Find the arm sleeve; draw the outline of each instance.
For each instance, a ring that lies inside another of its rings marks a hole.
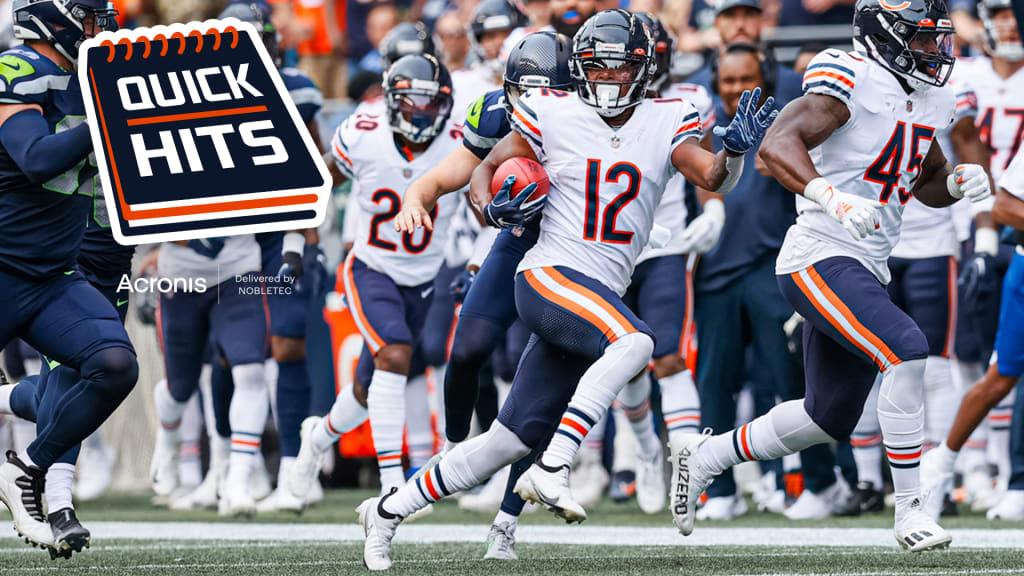
[[[813,58],[804,74],[802,87],[804,94],[824,94],[838,99],[847,106],[852,114],[854,109],[852,100],[856,77],[855,69],[851,57],[842,51],[834,49],[827,49]]]
[[[55,134],[50,133],[50,129],[45,119],[37,110],[25,110],[14,115],[6,120],[0,129],[0,143],[29,180],[36,184],[44,183],[69,170],[82,161],[92,152],[92,143],[88,124],[84,123],[74,128]]]

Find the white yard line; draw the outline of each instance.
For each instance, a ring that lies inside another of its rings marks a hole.
[[[896,544],[891,529],[835,528],[759,528],[699,527],[690,537],[684,538],[671,527],[559,526],[532,526],[527,524],[519,527],[516,534],[518,542],[581,545],[626,546],[730,546],[806,547],[815,546],[861,547],[881,547],[895,550]],[[362,527],[354,524],[231,524],[186,522],[90,522],[88,526],[98,544],[105,540],[124,539],[140,539],[173,542],[195,541],[326,542],[357,542],[363,539]],[[478,543],[485,541],[489,526],[480,525],[442,524],[417,524],[400,527],[396,542],[419,543],[458,542]],[[1024,548],[1024,530],[963,529],[952,531],[954,548]]]

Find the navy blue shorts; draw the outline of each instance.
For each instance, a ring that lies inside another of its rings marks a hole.
[[[203,292],[189,292],[161,294],[158,316],[158,326],[162,337],[168,386],[174,398],[180,402],[187,401],[196,389],[207,343],[212,343],[223,358],[232,366],[258,363],[262,364],[266,357],[268,324],[265,300],[261,287],[238,281],[233,277]]]
[[[0,311],[0,349],[16,337],[20,337],[43,356],[78,370],[85,359],[102,350],[120,347],[135,351],[113,305],[76,270],[70,270],[63,274],[43,280],[35,280],[12,275],[0,269],[0,295],[3,302]]]
[[[316,299],[317,276],[326,277],[326,271],[318,258],[321,253],[318,246],[306,245],[303,255],[304,278],[296,282],[280,281],[278,275],[282,265],[280,250],[280,242],[277,242],[278,249],[269,253],[264,252],[264,276],[275,279],[267,283],[267,303],[270,320],[270,335],[288,338],[305,339],[306,335],[308,312],[310,307]]]
[[[351,253],[343,264],[343,278],[346,304],[351,311],[357,327],[374,357],[385,345],[414,345],[418,344],[434,291],[433,283],[429,282],[413,287],[399,286],[387,275],[371,269]]]
[[[538,227],[532,226],[523,230],[518,234],[512,229],[505,229],[500,232],[487,257],[481,266],[471,288],[464,301],[460,314],[484,318],[506,329],[512,325],[518,317],[515,299],[515,286],[516,270],[525,253],[535,245],[539,234]]]
[[[928,339],[929,355],[949,358],[953,352],[954,340],[956,332],[957,304],[957,263],[952,256],[914,259],[890,258],[888,264],[893,278],[887,288],[892,301],[912,318]]]
[[[655,335],[657,344],[653,354],[655,359],[670,355],[685,356],[685,351],[681,349],[684,329],[688,315],[688,311],[692,309],[691,290],[687,283],[686,263],[687,257],[683,255],[669,255],[644,261],[636,266],[629,288],[623,298],[624,303],[646,322]]]
[[[650,328],[625,305],[618,295],[598,281],[566,267],[559,266],[529,269],[517,275],[515,284],[517,309],[524,324],[535,334],[550,344],[593,361],[602,356],[606,347],[627,334],[641,332],[655,338]]]
[[[1018,251],[1014,256],[1004,280],[999,323],[995,346],[998,373],[1005,376],[1018,377],[1024,374],[1024,256]]]
[[[927,358],[929,346],[924,335],[912,319],[892,302],[885,287],[861,264],[851,257],[832,257],[819,262],[799,272],[777,276],[780,288],[794,309],[804,317],[805,406],[812,419],[834,438],[845,438],[854,429],[877,374],[904,361]]]

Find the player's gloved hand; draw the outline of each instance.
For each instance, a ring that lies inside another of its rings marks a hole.
[[[284,236],[282,247],[282,265],[278,272],[278,276],[282,278],[288,277],[292,278],[296,281],[300,281],[304,275],[303,254],[305,246],[305,238],[303,234],[296,232],[289,232]]]
[[[472,268],[466,268],[454,279],[449,288],[452,295],[457,304],[463,303],[477,275],[477,271]]]
[[[724,204],[719,198],[709,198],[703,207],[703,212],[688,225],[682,235],[685,242],[685,252],[694,252],[700,254],[704,254],[712,250],[717,244],[726,220]]]
[[[225,245],[226,237],[215,237],[213,238],[204,238],[189,240],[187,246],[197,253],[210,259],[215,259]]]
[[[487,224],[493,227],[504,228],[522,226],[530,222],[540,214],[546,204],[548,198],[546,194],[532,201],[526,201],[535,190],[538,184],[532,183],[519,192],[515,198],[510,198],[510,192],[516,180],[515,175],[508,175],[498,193],[484,209],[484,214]]]
[[[991,187],[988,175],[980,165],[974,164],[959,164],[947,178],[947,190],[952,197],[958,199],[967,198],[974,203],[983,201],[991,195]]]
[[[873,234],[880,228],[881,216],[879,211],[881,204],[875,200],[871,200],[835,190],[824,178],[819,177],[809,182],[804,191],[804,196],[809,199],[818,203],[829,216],[841,223],[850,235],[855,239],[859,241]]]
[[[725,127],[716,126],[713,131],[715,135],[720,137],[726,150],[733,155],[742,155],[759,144],[767,130],[779,114],[774,105],[774,97],[768,97],[763,106],[757,109],[761,94],[761,87],[756,87],[753,92],[744,91],[740,98],[737,111],[729,125]]]

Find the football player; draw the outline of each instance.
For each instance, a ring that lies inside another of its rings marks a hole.
[[[529,20],[526,14],[520,9],[520,5],[512,0],[482,0],[474,9],[468,28],[471,45],[471,56],[476,60],[475,67],[481,77],[488,78],[491,85],[497,85],[504,71],[505,56],[502,52],[502,46],[513,30],[527,25]]]
[[[859,0],[855,9],[855,53],[829,49],[817,55],[804,74],[804,95],[788,105],[760,148],[760,156],[781,184],[797,193],[798,220],[788,232],[776,266],[780,289],[805,321],[803,337],[806,380],[806,399],[786,402],[741,428],[717,436],[693,435],[673,447],[672,512],[678,530],[686,536],[693,531],[694,508],[701,493],[718,473],[743,461],[773,459],[851,434],[878,371],[883,374],[877,409],[894,484],[896,504],[895,534],[900,546],[913,552],[949,546],[952,537],[922,511],[919,465],[923,440],[923,387],[928,342],[918,325],[892,302],[884,286],[892,279],[886,263],[899,236],[903,207],[912,195],[928,206],[945,207],[965,197],[980,202],[990,195],[989,177],[980,165],[951,166],[933,140],[937,130],[951,125],[956,110],[953,89],[943,88],[952,70],[952,26],[945,1],[908,0],[895,7],[880,0]]]
[[[358,510],[366,532],[363,561],[372,571],[390,568],[390,541],[402,519],[442,497],[472,487],[504,466],[530,453],[555,432],[546,452],[517,482],[516,493],[542,503],[571,522],[585,519],[585,513],[569,492],[568,471],[581,438],[607,410],[626,383],[647,365],[655,346],[649,329],[621,301],[637,258],[648,240],[655,210],[672,171],[679,171],[700,186],[727,193],[742,168],[742,153],[756,144],[773,119],[770,100],[764,109],[755,112],[749,105],[759,94],[747,95],[734,123],[722,132],[728,151],[715,155],[698,145],[701,130],[698,112],[689,103],[645,98],[654,69],[654,43],[645,26],[629,12],[609,9],[590,18],[576,35],[569,66],[577,94],[542,88],[530,90],[514,103],[512,120],[515,131],[499,142],[473,174],[471,190],[475,203],[486,206],[489,224],[521,226],[524,214],[510,210],[509,183],[492,198],[491,180],[497,168],[509,158],[522,157],[541,162],[552,182],[538,241],[519,264],[515,284],[517,308],[523,321],[534,333],[521,360],[509,398],[490,430],[451,449],[438,464],[398,490],[363,502]],[[529,185],[520,194],[533,192]]]
[[[402,447],[405,418],[405,391],[413,355],[431,299],[434,279],[443,261],[448,225],[417,234],[396,232],[390,221],[398,215],[406,186],[454,149],[463,135],[451,121],[452,85],[448,71],[431,55],[408,55],[395,62],[386,74],[385,95],[388,114],[382,121],[359,115],[350,116],[337,130],[331,146],[332,159],[345,177],[358,184],[358,200],[364,213],[355,246],[339,271],[339,281],[344,287],[346,302],[365,341],[363,356],[371,359],[374,369],[367,392],[356,386],[343,389],[326,418],[310,417],[302,425],[302,445],[287,485],[296,497],[305,497],[315,477],[319,457],[344,433],[370,418],[383,491],[403,483]],[[441,202],[432,212],[444,222],[453,216],[455,202]]]
[[[977,94],[978,115],[976,121],[982,140],[992,153],[990,166],[993,179],[998,182],[1002,174],[1019,151],[1024,137],[1024,112],[1019,105],[1019,94],[1024,88],[1024,51],[1010,0],[987,0],[978,4],[986,35],[986,51],[991,58],[961,59],[957,65],[956,76],[967,81]],[[998,387],[976,386],[965,395],[962,413],[968,419],[959,421],[934,459],[953,460],[976,425],[968,424],[979,414],[989,414],[989,453],[996,463],[999,488],[1004,488],[1010,476],[1009,451],[1009,422],[1015,396],[1008,394],[1014,384],[1008,380],[996,380],[986,377],[982,381]],[[979,230],[976,237],[974,257],[964,264],[967,273],[988,277],[974,282],[987,282],[994,290],[997,283],[995,256],[997,252],[997,240],[994,230]]]
[[[14,3],[15,36],[26,42],[0,56],[4,90],[0,102],[0,169],[6,173],[0,192],[0,226],[5,232],[0,244],[0,283],[9,309],[0,322],[0,347],[18,335],[48,359],[70,367],[80,376],[52,400],[56,408],[44,410],[52,417],[23,454],[9,453],[0,470],[0,498],[11,511],[16,530],[33,543],[50,547],[56,543],[42,506],[46,471],[99,427],[133,389],[138,372],[136,356],[116,310],[75,266],[97,190],[90,183],[97,171],[88,158],[93,150],[80,88],[74,72],[80,43],[106,29],[114,29],[116,12],[101,0],[20,0]],[[86,544],[81,531],[73,542],[64,542],[73,548]]]

